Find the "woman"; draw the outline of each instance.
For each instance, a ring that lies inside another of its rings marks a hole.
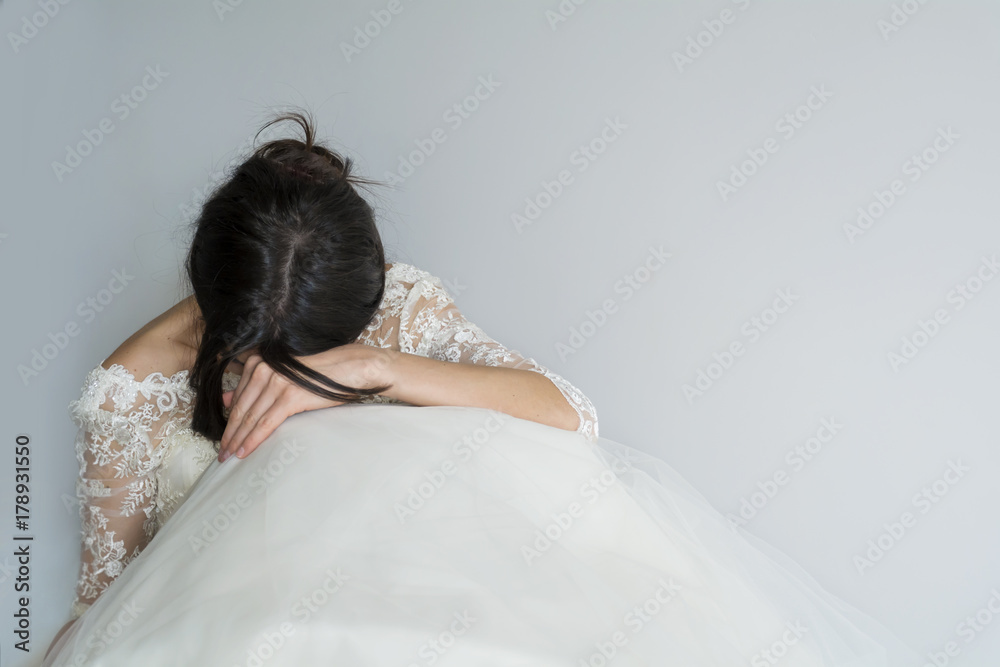
[[[198,219],[186,266],[193,294],[138,331],[88,375],[81,398],[69,406],[77,424],[83,547],[73,618],[52,644],[45,665],[605,665],[881,665],[912,664],[917,657],[877,623],[827,593],[785,556],[731,525],[662,461],[598,436],[596,411],[587,397],[566,380],[497,342],[463,317],[437,277],[408,264],[386,264],[372,210],[355,189],[349,162],[317,143],[306,115],[284,115],[302,127],[304,141],[281,139],[263,145],[208,199]]]

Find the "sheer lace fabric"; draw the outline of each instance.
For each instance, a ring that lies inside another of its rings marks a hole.
[[[189,384],[186,369],[168,377],[156,372],[139,381],[119,363],[104,369],[102,361],[85,379],[81,397],[69,404],[70,416],[78,427],[75,448],[80,471],[76,489],[82,522],[81,565],[71,615],[78,618],[142,550],[183,501],[191,488],[217,455],[214,443],[190,430],[194,393]],[[387,273],[387,286],[380,309],[357,342],[452,362],[526,369],[548,377],[578,414],[578,432],[591,442],[598,440],[597,414],[591,402],[579,389],[537,362],[503,346],[463,316],[439,279],[411,265],[396,262]],[[226,372],[223,382],[225,390],[234,389],[240,376]],[[374,396],[364,400],[371,403],[401,403],[393,398]]]

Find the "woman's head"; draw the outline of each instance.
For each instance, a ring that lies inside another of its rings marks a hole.
[[[185,268],[199,311],[200,344],[189,381],[196,394],[191,429],[217,442],[225,429],[222,397],[222,375],[229,362],[252,350],[275,370],[306,389],[333,400],[350,401],[386,390],[385,386],[364,390],[343,386],[303,365],[295,357],[315,354],[356,340],[377,313],[385,290],[384,252],[371,207],[356,191],[354,183],[373,183],[351,175],[352,162],[317,143],[311,121],[299,112],[279,115],[260,129],[287,119],[300,125],[304,139],[277,139],[260,146],[210,195],[197,218]]]

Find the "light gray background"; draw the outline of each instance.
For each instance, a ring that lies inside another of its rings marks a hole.
[[[10,41],[43,7],[37,2],[7,0],[0,5],[3,145],[0,267],[4,296],[2,400],[2,646],[4,664],[21,664],[11,641],[14,437],[27,432],[33,443],[31,502],[33,649],[42,652],[68,613],[78,561],[73,428],[66,411],[85,375],[135,330],[180,299],[178,275],[192,209],[271,112],[293,103],[314,111],[323,139],[356,160],[359,174],[382,179],[438,127],[447,138],[397,188],[380,188],[373,197],[390,261],[410,262],[444,279],[465,315],[494,337],[577,383],[598,407],[601,435],[662,457],[727,514],[782,470],[788,475],[746,527],[798,560],[823,586],[882,621],[922,653],[959,645],[953,664],[991,665],[1000,654],[1000,622],[986,606],[1000,603],[997,428],[1000,280],[975,282],[976,272],[1000,252],[997,191],[1000,154],[1000,5],[985,0],[952,2],[563,2],[573,13],[551,24],[558,2],[400,2],[401,10],[349,62],[342,49],[389,2],[68,2],[23,44]],[[907,510],[917,520],[878,562],[860,572],[854,560]],[[883,216],[851,242],[844,230],[896,178],[906,187]],[[519,233],[511,218],[565,168],[573,181]],[[52,168],[105,117],[115,128],[61,181]],[[770,138],[779,148],[725,201],[717,185]],[[80,329],[27,385],[17,371],[71,321]],[[736,340],[745,352],[692,402],[682,392]],[[650,246],[663,247],[672,257],[627,300],[615,283],[644,266]],[[797,469],[785,454],[815,435],[825,417],[843,426],[813,459]],[[778,289],[792,292],[794,303],[754,342],[740,328],[771,305]],[[894,368],[889,360],[941,308],[948,319],[907,364]],[[136,277],[91,320],[77,306],[107,287],[115,269]],[[617,308],[572,355],[557,350],[609,298]],[[599,136],[609,118],[626,127],[584,171],[573,153]],[[167,73],[123,119],[113,101],[142,83],[148,66]],[[480,76],[500,84],[480,101],[457,128],[443,114],[478,90]],[[942,478],[951,461],[970,468],[954,484],[939,481],[934,503],[915,504],[913,497]],[[928,149],[936,161],[914,181],[904,163]],[[674,57],[701,34],[702,53],[680,69]],[[791,137],[775,123],[796,110],[806,119]],[[954,289],[970,279],[979,292],[959,310]],[[981,611],[982,632],[959,634],[959,623]],[[949,149],[934,156],[936,132],[952,128]],[[830,95],[804,108],[814,87]],[[899,29],[883,34],[895,11]]]

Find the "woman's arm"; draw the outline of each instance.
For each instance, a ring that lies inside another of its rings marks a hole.
[[[439,279],[424,271],[415,270],[414,280],[397,318],[399,349],[411,355],[477,368],[483,371],[454,371],[458,373],[478,373],[484,378],[508,385],[497,388],[464,385],[464,389],[476,395],[475,405],[508,405],[512,415],[575,431],[594,443],[598,438],[598,423],[596,409],[587,396],[564,378],[517,351],[506,347],[465,317]],[[546,377],[544,383],[539,377],[531,381],[539,388],[530,394],[517,394],[509,383],[515,380],[501,380],[497,374],[489,372],[507,369]],[[450,404],[462,400],[459,392],[451,391],[447,381],[438,381],[424,390],[437,398],[444,391]],[[553,397],[552,387],[562,396],[562,402],[531,406],[539,393]],[[567,406],[576,416],[576,426],[572,427],[558,416]],[[420,385],[420,375],[407,378],[407,383]],[[408,391],[405,383],[394,390]]]
[[[596,410],[590,400],[571,383],[529,358],[500,344],[464,317],[437,278],[417,269],[413,282],[405,284],[403,303],[392,312],[378,314],[382,330],[394,332],[399,348],[353,343],[300,359],[304,364],[346,386],[368,388],[393,383],[382,395],[416,405],[450,405],[491,408],[513,416],[577,432],[592,442],[598,439]],[[306,391],[270,369],[256,353],[248,357],[238,388],[222,395],[225,407],[233,409],[221,441],[219,459],[224,461],[234,454],[240,459],[250,455],[289,415],[341,404]]]
[[[71,615],[78,618],[121,573],[125,567],[149,542],[152,532],[152,517],[156,493],[155,474],[158,458],[158,431],[182,400],[189,401],[186,389],[169,385],[159,373],[137,382],[132,369],[142,366],[125,357],[112,355],[86,377],[80,398],[69,404],[70,415],[78,428],[75,447],[79,471],[76,488],[81,520],[81,553],[79,574]]]
[[[553,382],[542,374],[523,369],[448,362],[413,354],[385,349],[387,357],[381,379],[372,385],[391,384],[391,388],[381,395],[419,406],[462,406],[490,408],[512,416],[572,431],[578,428],[579,416]]]

